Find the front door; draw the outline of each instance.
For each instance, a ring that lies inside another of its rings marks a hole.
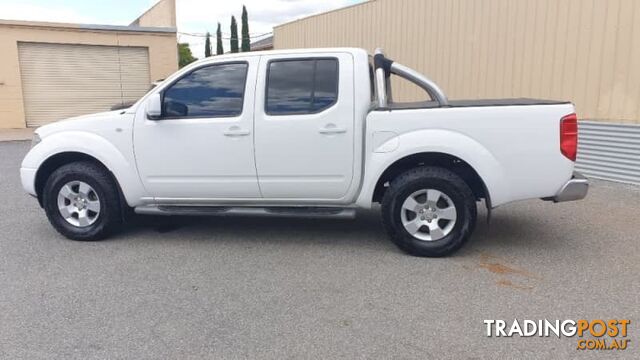
[[[345,197],[353,178],[354,152],[354,93],[353,58],[349,53],[334,53],[262,56],[256,91],[255,114],[255,139],[256,163],[261,192],[265,199],[304,199],[339,200]]]
[[[253,86],[256,80],[258,57],[252,57],[238,61],[228,61],[204,65],[187,73],[162,91],[162,117],[157,120],[149,120],[143,112],[138,111],[134,136],[135,155],[140,175],[146,189],[155,199],[190,200],[260,198],[257,180],[254,155],[253,108]]]

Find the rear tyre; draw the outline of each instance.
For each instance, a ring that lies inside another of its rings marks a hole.
[[[382,216],[384,225],[393,242],[402,250],[414,256],[431,257],[440,257],[450,255],[463,246],[470,236],[474,229],[477,215],[475,196],[467,184],[458,175],[444,168],[432,167],[421,167],[405,172],[392,181],[383,198],[382,205]]]
[[[75,162],[60,167],[49,176],[43,190],[43,205],[49,221],[59,233],[72,240],[91,241],[103,239],[121,228],[122,222],[120,199],[116,184],[108,172],[100,166],[90,162]]]

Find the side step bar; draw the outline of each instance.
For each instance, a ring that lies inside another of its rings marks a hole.
[[[284,217],[309,218],[330,218],[353,219],[356,215],[356,210],[352,208],[324,207],[232,207],[210,206],[163,206],[148,205],[146,206],[139,206],[134,209],[137,214],[150,215],[172,215],[195,216],[261,216]]]

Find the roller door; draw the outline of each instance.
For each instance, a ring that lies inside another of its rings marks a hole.
[[[74,116],[109,110],[115,104],[135,100],[144,95],[150,86],[148,49],[143,47],[128,47],[22,42],[18,45],[25,114],[27,126],[36,127],[58,120]]]
[[[614,181],[636,184],[640,185],[640,126],[631,124],[617,124],[601,122],[579,121],[578,149],[576,169],[589,177],[599,178]]]

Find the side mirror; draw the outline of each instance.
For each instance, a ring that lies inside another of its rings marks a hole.
[[[146,114],[148,119],[153,120],[159,120],[162,114],[162,110],[161,97],[159,93],[155,93],[150,96],[147,102]]]

